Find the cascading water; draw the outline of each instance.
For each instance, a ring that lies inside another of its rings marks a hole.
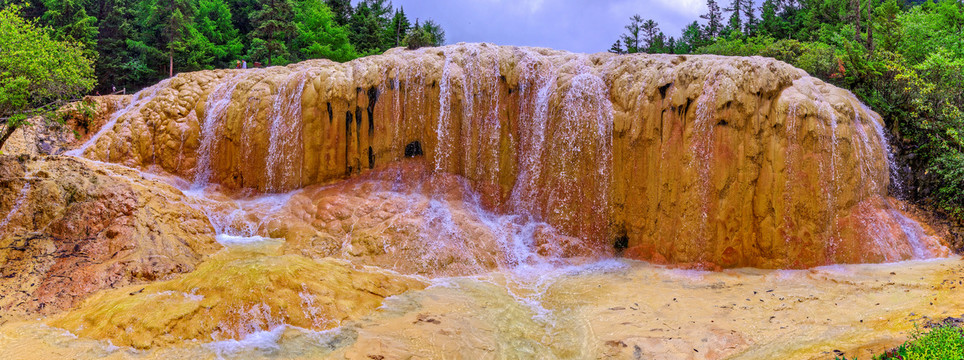
[[[300,150],[302,131],[302,120],[301,100],[308,74],[300,73],[294,75],[292,80],[286,82],[278,89],[271,116],[269,146],[266,163],[267,173],[267,180],[266,189],[272,192],[301,187],[301,171]],[[284,179],[292,179],[296,182],[289,184],[284,182]]]
[[[23,204],[27,197],[30,191],[32,186],[30,182],[26,182],[22,188],[20,192],[6,216],[0,222],[0,230],[4,230],[5,228],[17,213]]]
[[[160,91],[166,88],[169,83],[170,79],[165,79],[158,83],[142,90],[133,95],[133,97],[128,105],[112,114],[108,121],[92,136],[85,142],[76,149],[64,153],[64,155],[82,157],[88,149],[99,141],[106,133],[114,130],[118,120],[127,114],[133,111],[140,111],[157,96]],[[106,159],[110,160],[110,152],[111,144],[106,147],[107,152]]]
[[[378,358],[385,348],[428,358],[444,353],[417,353],[424,348],[479,350],[472,355],[574,358],[637,356],[653,346],[677,346],[686,354],[740,354],[708,352],[777,340],[740,337],[727,328],[744,314],[757,314],[768,331],[783,331],[782,319],[767,316],[791,306],[841,300],[815,293],[824,270],[765,272],[761,270],[713,272],[669,270],[613,257],[616,253],[654,261],[700,266],[711,261],[726,267],[808,267],[839,260],[823,252],[900,248],[879,254],[886,261],[939,256],[922,226],[888,203],[881,165],[891,163],[883,128],[868,110],[851,102],[855,118],[847,122],[833,96],[808,93],[784,78],[771,81],[739,80],[749,64],[761,74],[784,65],[753,59],[733,65],[714,57],[644,56],[580,55],[541,49],[499,48],[487,45],[460,45],[442,49],[392,50],[384,62],[377,57],[348,64],[311,64],[224,74],[204,86],[203,112],[192,110],[185,94],[170,112],[154,111],[147,126],[136,117],[163,85],[140,93],[73,156],[103,156],[84,151],[113,129],[148,127],[152,141],[175,139],[161,144],[132,144],[158,156],[156,170],[194,179],[169,181],[187,196],[186,202],[206,215],[218,240],[248,270],[229,285],[250,288],[253,298],[221,318],[186,320],[215,324],[214,343],[189,345],[223,356],[242,356],[253,347],[264,357],[295,348],[293,357],[310,357],[309,349],[333,356]],[[308,257],[310,265],[342,258],[322,278],[350,268],[425,282],[425,289],[391,293],[378,282],[350,276],[330,283],[378,300],[376,312],[350,320],[324,314],[334,308],[354,308],[359,300],[349,297],[327,299],[304,284],[310,280],[285,265]],[[209,308],[214,301],[198,292],[226,286],[193,279],[188,290],[156,292],[156,304],[185,300],[185,308]],[[704,301],[711,324],[683,318],[693,301]],[[861,230],[877,237],[855,245],[840,240]],[[185,161],[164,169],[164,151],[179,152]],[[265,294],[264,286],[291,285],[286,294]],[[370,169],[359,169],[355,157],[368,150]],[[741,124],[726,117],[756,106]],[[268,262],[281,262],[283,271],[263,275]],[[292,294],[294,300],[277,307],[270,298]],[[682,338],[710,339],[708,344],[675,343]],[[782,82],[787,88],[742,88]],[[819,331],[829,333],[835,328],[807,322]],[[0,225],[3,229],[18,208],[16,204]],[[779,287],[789,278],[796,282],[792,290]],[[136,289],[122,293],[124,299],[139,297]],[[494,331],[493,340],[476,336]],[[787,78],[806,76],[787,70]],[[218,267],[204,276],[220,276]]]
[[[240,82],[241,77],[235,75],[218,84],[213,91],[209,93],[205,109],[206,113],[201,132],[201,144],[198,149],[198,162],[195,172],[193,188],[202,188],[208,184],[212,173],[211,166],[211,158],[215,148],[220,140],[218,129],[223,125],[227,110],[232,101],[232,96],[236,87]]]

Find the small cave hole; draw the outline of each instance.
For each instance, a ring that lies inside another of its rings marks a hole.
[[[719,126],[727,126],[728,124],[729,123],[725,120],[721,119],[717,124]]]
[[[410,158],[423,155],[423,151],[420,142],[416,140],[407,144],[404,151],[404,155],[406,158]]]
[[[331,102],[327,102],[327,109],[330,125],[333,121],[333,112]]]
[[[619,253],[621,253],[621,252],[629,247],[629,240],[627,234],[624,233],[616,237],[613,244],[614,249]]]
[[[503,83],[505,83],[507,80],[505,76],[506,75],[500,75],[500,81]]]
[[[668,84],[661,86],[658,89],[662,98],[665,98],[667,93],[668,89],[673,83],[668,83]]]

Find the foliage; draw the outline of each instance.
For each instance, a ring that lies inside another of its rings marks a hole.
[[[278,65],[315,58],[325,58],[337,61],[348,61],[364,55],[380,53],[390,48],[405,45],[404,40],[412,30],[412,25],[403,9],[395,9],[389,0],[363,0],[352,6],[351,0],[0,0],[5,6],[18,5],[21,16],[41,26],[47,26],[51,38],[78,45],[87,59],[93,59],[97,77],[96,92],[103,93],[125,90],[132,92],[178,72],[230,67],[240,60]],[[436,22],[422,19],[422,30],[428,33],[424,47],[444,44],[444,31]]]
[[[630,32],[621,36],[622,44],[613,45],[613,52],[632,52],[637,28],[641,51],[771,57],[786,62],[828,82],[848,89],[882,116],[886,126],[895,138],[895,148],[911,160],[913,186],[905,189],[912,200],[935,206],[964,222],[964,114],[964,26],[964,0],[946,0],[907,2],[903,0],[860,1],[854,0],[764,0],[758,9],[760,16],[756,19],[752,1],[732,0],[724,13],[715,0],[707,0],[708,13],[700,16],[704,23],[688,23],[679,39],[670,38],[661,46],[654,46],[658,41],[647,43],[642,35],[642,18],[635,16],[627,27]],[[725,13],[729,13],[729,25],[721,24]]]
[[[0,118],[3,122],[0,126],[0,147],[15,129],[26,124],[32,116],[47,114],[59,104],[61,100],[76,97],[90,90],[94,85],[92,61],[84,55],[83,47],[78,44],[52,39],[49,29],[37,27],[33,22],[19,17],[20,6],[12,5],[0,11],[0,47],[4,54],[0,58]]]
[[[961,328],[948,325],[940,325],[925,333],[918,328],[913,334],[910,340],[894,349],[883,354],[875,356],[874,360],[928,360],[932,359],[953,360],[964,360],[964,333]],[[838,356],[834,360],[847,360],[847,358]]]

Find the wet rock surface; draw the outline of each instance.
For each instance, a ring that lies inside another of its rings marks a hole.
[[[422,281],[385,272],[378,269],[355,266],[348,262],[329,259],[318,261],[295,255],[281,255],[274,251],[234,249],[214,256],[189,274],[167,281],[103,292],[77,308],[51,321],[52,325],[70,330],[79,335],[91,338],[112,340],[112,344],[142,348],[177,345],[185,341],[241,339],[246,335],[286,325],[312,330],[327,330],[369,314],[382,304],[384,298],[427,286]]]
[[[221,247],[214,240],[213,228],[203,213],[185,204],[179,191],[165,184],[144,179],[138,172],[118,166],[93,164],[88,161],[67,157],[18,158],[11,156],[0,156],[0,283],[0,322],[24,314],[51,314],[71,307],[90,294],[98,290],[157,280],[174,274],[192,271],[205,256]]]
[[[880,117],[850,94],[777,60],[756,57],[578,54],[546,49],[470,44],[415,50],[400,49],[342,64],[319,60],[265,69],[207,71],[181,74],[141,92],[76,152],[87,157],[142,168],[158,168],[201,184],[215,183],[236,191],[282,192],[348,178],[406,158],[421,160],[431,169],[464,177],[485,209],[504,214],[525,214],[602,249],[625,245],[625,255],[652,261],[716,268],[742,267],[797,268],[826,264],[895,261],[926,256],[945,254],[934,234],[907,228],[906,215],[893,210],[886,199],[892,162]]]

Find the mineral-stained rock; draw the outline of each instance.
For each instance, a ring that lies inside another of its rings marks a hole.
[[[0,150],[5,155],[52,155],[64,153],[72,144],[87,137],[88,133],[95,127],[108,121],[110,116],[130,103],[132,96],[120,95],[111,96],[97,96],[85,98],[83,102],[76,102],[68,104],[61,108],[46,121],[39,117],[28,120],[29,125],[19,127],[3,145]],[[59,116],[63,122],[58,121],[54,118]]]
[[[711,56],[579,54],[544,49],[461,44],[413,51],[400,49],[342,64],[321,60],[265,69],[208,71],[180,74],[143,91],[80,150],[90,158],[138,167],[154,166],[201,183],[212,182],[231,188],[277,192],[343,179],[407,157],[419,159],[435,170],[464,176],[487,209],[530,216],[602,248],[627,248],[624,254],[648,260],[730,267],[803,267],[831,263],[874,262],[940,255],[944,251],[937,240],[922,233],[909,233],[902,214],[892,211],[885,198],[890,184],[888,148],[880,118],[850,94],[779,61],[759,57],[743,58]]]
[[[144,348],[168,345],[190,340],[210,340],[239,339],[249,334],[285,325],[317,330],[324,330],[339,326],[345,321],[369,314],[381,305],[383,299],[413,289],[418,290],[428,286],[424,282],[373,268],[358,267],[344,261],[330,259],[315,261],[302,256],[261,254],[241,249],[217,254],[191,273],[169,281],[108,291],[94,296],[78,308],[53,321],[51,325],[68,329],[81,336],[112,340],[114,344]]]
[[[157,280],[178,273],[191,271],[203,258],[221,247],[215,242],[213,228],[203,213],[185,204],[181,193],[168,185],[145,179],[136,171],[109,164],[97,164],[87,160],[56,156],[27,159],[0,155],[0,320],[25,314],[50,314],[70,307],[97,290]]]
[[[567,259],[569,263],[587,259],[572,259],[578,255],[594,259],[600,254],[580,240],[562,235],[546,223],[532,222],[521,216],[504,216],[485,211],[475,202],[467,184],[452,174],[433,174],[419,161],[402,161],[330,186],[310,186],[292,195],[291,199],[264,223],[264,230],[272,237],[285,238],[284,251],[316,258],[339,257],[401,272],[438,276],[468,275],[550,259]],[[530,239],[535,241],[531,244],[523,244]]]

